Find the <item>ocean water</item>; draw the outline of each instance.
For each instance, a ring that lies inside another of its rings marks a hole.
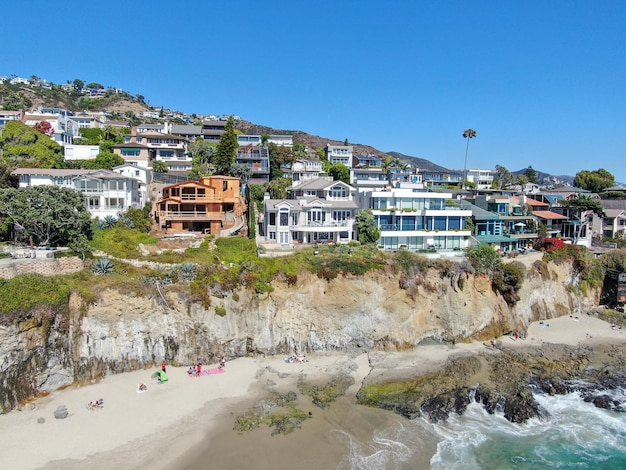
[[[195,452],[172,468],[193,470],[206,469],[209,461],[212,469],[252,468],[256,470],[309,469],[366,470],[484,470],[577,469],[626,470],[626,414],[597,408],[591,403],[584,402],[577,393],[558,396],[536,395],[546,415],[521,425],[508,422],[500,413],[490,415],[477,403],[470,404],[462,416],[452,414],[447,422],[434,424],[422,418],[408,420],[392,412],[353,404],[353,400],[341,398],[326,410],[311,408],[314,418],[303,423],[302,428],[287,436],[271,436],[269,430],[259,430],[240,435],[232,431],[232,419],[222,420],[222,427],[209,434]]]
[[[463,416],[452,415],[446,424],[432,424],[423,419],[408,421],[383,430],[377,430],[369,442],[358,442],[350,436],[345,436],[346,454],[338,469],[403,469],[430,468],[436,470],[461,470],[552,469],[626,469],[626,414],[597,408],[593,404],[584,402],[576,392],[568,395],[558,396],[538,395],[537,399],[548,415],[521,425],[510,423],[500,414],[489,415],[479,404],[472,403]],[[436,449],[429,459],[429,463],[423,463],[432,441],[436,442]]]

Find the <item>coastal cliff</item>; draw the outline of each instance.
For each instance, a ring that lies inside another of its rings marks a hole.
[[[180,293],[168,292],[163,299],[124,294],[114,290],[103,291],[95,304],[85,305],[77,294],[72,294],[66,312],[33,312],[27,320],[0,326],[0,407],[6,411],[41,393],[64,386],[100,378],[108,374],[147,368],[164,359],[171,364],[187,364],[200,359],[209,364],[222,354],[233,357],[255,354],[284,354],[320,351],[366,352],[374,350],[399,351],[412,349],[422,344],[491,338],[511,331],[524,331],[531,321],[589,309],[597,304],[598,292],[590,290],[584,295],[569,264],[542,263],[541,269],[530,269],[518,294],[521,299],[512,307],[493,289],[489,277],[464,273],[444,276],[436,270],[431,270],[408,283],[388,271],[371,272],[359,277],[341,276],[328,281],[311,274],[299,275],[296,284],[273,281],[273,292],[259,295],[244,287],[227,294],[216,293],[211,298],[211,308],[189,302]]]

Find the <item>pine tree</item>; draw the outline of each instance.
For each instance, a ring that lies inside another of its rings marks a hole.
[[[216,167],[216,173],[220,175],[229,175],[231,166],[236,160],[236,154],[238,146],[236,134],[234,128],[234,119],[230,115],[225,126],[225,132],[223,133],[217,146],[216,153],[214,159]]]

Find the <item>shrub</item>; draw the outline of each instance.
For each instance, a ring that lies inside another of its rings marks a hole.
[[[215,306],[215,313],[223,318],[226,314],[227,313],[225,308],[220,306]]]
[[[92,272],[96,275],[108,275],[113,273],[114,268],[113,263],[109,259],[105,258],[96,259],[92,265]]]
[[[179,281],[184,282],[189,282],[193,280],[195,276],[196,266],[190,262],[186,262],[181,264],[178,268],[178,277]]]
[[[478,273],[485,274],[493,274],[502,264],[501,256],[494,248],[486,244],[481,244],[476,247],[470,247],[467,251],[468,259],[472,266]]]
[[[524,280],[526,273],[525,265],[520,262],[515,261],[510,263],[503,263],[497,271],[492,274],[492,285],[494,289],[502,295],[507,304],[514,305],[519,299],[518,293]]]

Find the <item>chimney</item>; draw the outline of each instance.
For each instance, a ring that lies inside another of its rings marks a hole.
[[[137,143],[137,128],[136,126],[132,126],[131,129],[131,135],[130,142],[133,143]]]

